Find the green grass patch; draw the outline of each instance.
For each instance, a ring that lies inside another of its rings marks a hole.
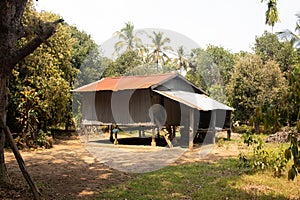
[[[279,179],[272,176],[272,172],[268,171],[260,172],[253,174],[248,174],[238,167],[239,163],[238,159],[224,159],[213,163],[202,162],[193,164],[187,164],[175,166],[170,166],[154,172],[142,174],[138,174],[135,178],[123,184],[113,186],[107,190],[100,193],[97,199],[125,199],[129,200],[134,199],[191,199],[291,199],[300,197],[299,187],[300,183],[299,178],[293,182],[289,181],[285,175]]]

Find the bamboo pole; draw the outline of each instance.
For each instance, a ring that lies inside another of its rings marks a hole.
[[[153,126],[152,131],[152,139],[151,146],[156,146],[155,137],[155,129]]]
[[[215,144],[216,142],[216,110],[212,110],[211,126],[212,132],[212,143]]]
[[[37,200],[41,199],[41,194],[39,190],[28,172],[25,166],[25,163],[15,143],[11,133],[8,127],[6,126],[5,125],[2,118],[0,116],[0,128],[1,126],[3,130],[11,148],[18,163],[20,169],[23,175],[29,186],[30,187],[35,199]]]
[[[173,148],[173,146],[171,142],[167,136],[166,132],[162,129],[161,128],[162,131],[161,132],[165,140],[170,148]]]
[[[189,125],[189,150],[193,150],[193,146],[194,142],[193,144],[194,136],[194,109],[190,108],[189,113],[190,124]]]

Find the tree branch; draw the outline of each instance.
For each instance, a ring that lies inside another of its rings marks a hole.
[[[51,37],[55,32],[58,24],[63,22],[63,19],[60,19],[53,22],[50,22],[44,23],[42,27],[40,32],[36,37],[26,44],[20,48],[15,51],[12,57],[10,64],[11,68],[12,68],[20,61],[30,54],[43,43],[47,43],[47,39]]]

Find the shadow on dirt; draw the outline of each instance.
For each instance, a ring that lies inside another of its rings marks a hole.
[[[98,191],[102,191],[106,188],[112,185],[121,183],[129,180],[133,175],[115,170],[108,167],[96,160],[84,147],[79,140],[71,140],[67,141],[57,141],[59,145],[55,144],[53,149],[30,151],[22,151],[21,153],[25,161],[28,170],[43,195],[44,199],[89,199],[98,193]],[[6,161],[12,184],[10,187],[0,187],[0,195],[1,199],[32,199],[33,197],[20,171],[12,153],[10,152],[5,152]]]

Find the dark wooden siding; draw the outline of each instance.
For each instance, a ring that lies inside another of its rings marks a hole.
[[[113,92],[111,91],[101,91],[96,93],[95,97],[96,107],[95,106],[96,112],[97,120],[104,123],[108,123],[127,124],[139,123],[150,122],[150,118],[148,112],[151,105],[151,101],[150,94],[149,90],[124,90],[122,91]]]
[[[167,113],[167,117],[166,124],[173,125],[180,125],[181,117],[181,107],[180,103],[177,102],[168,98],[164,97],[164,107]]]
[[[95,97],[96,93],[94,92],[88,92],[86,93],[82,93],[82,103],[81,107],[82,117],[83,119],[91,121],[95,121],[97,120],[95,104]]]
[[[223,128],[230,128],[231,116],[231,111],[221,110],[216,110],[216,127]],[[200,119],[199,128],[204,129],[205,129],[209,128],[211,119],[211,111],[200,111]]]
[[[95,103],[96,105],[96,109],[97,121],[99,121],[105,123],[115,123],[115,121],[112,114],[111,103],[112,92],[110,91],[101,91],[96,93]]]
[[[150,90],[146,90],[142,89],[144,90],[135,90],[132,95],[130,99],[130,101],[129,108],[131,117],[135,123],[140,123],[151,122],[151,120],[149,114],[149,110],[152,105],[151,99],[151,95]]]
[[[138,90],[126,90],[114,92],[110,91],[106,91],[83,93],[82,109],[83,119],[110,124],[114,123],[121,124],[148,123],[152,121],[149,115],[150,108],[154,105],[159,104],[166,110],[166,124],[171,125],[182,125],[184,120],[189,118],[189,107],[173,100],[153,92],[149,89],[142,89]],[[209,128],[211,117],[211,111],[199,111],[195,110],[195,126],[204,129]],[[216,126],[222,128],[230,128],[231,118],[231,111],[217,110]],[[161,118],[161,115],[156,117]]]

